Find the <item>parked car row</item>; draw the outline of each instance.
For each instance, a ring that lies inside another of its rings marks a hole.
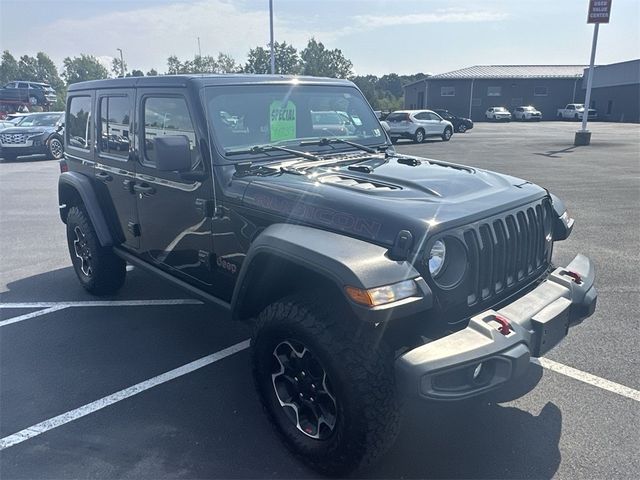
[[[52,159],[62,159],[64,152],[63,144],[64,126],[64,112],[43,112],[14,116],[11,120],[0,122],[0,157],[6,160],[14,160],[19,156],[43,154]]]
[[[456,116],[446,110],[434,110],[401,110],[390,113],[386,118],[385,121],[389,128],[389,136],[394,143],[403,138],[412,140],[416,143],[421,143],[430,137],[438,137],[445,141],[449,141],[454,132],[458,132],[463,133],[473,128],[473,122],[469,119]]]

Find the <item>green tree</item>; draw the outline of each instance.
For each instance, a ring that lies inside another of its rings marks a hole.
[[[2,86],[8,82],[14,80],[18,80],[18,63],[8,50],[4,50],[0,63],[0,86]]]
[[[177,74],[182,73],[181,71],[183,67],[181,62],[180,61],[177,56],[173,55],[167,58],[167,74]]]
[[[231,55],[220,52],[218,55],[216,62],[216,73],[236,73],[241,71],[241,67]]]
[[[38,66],[37,61],[35,57],[31,57],[27,55],[23,55],[18,62],[18,70],[19,80],[32,81],[34,82],[39,81],[38,76]]]
[[[130,74],[131,77],[140,77],[144,76],[144,72],[138,69],[133,69]]]
[[[341,78],[346,78],[352,75],[353,63],[345,57],[340,49],[328,50],[322,43],[317,41],[311,37],[306,48],[300,54],[302,62],[302,74],[307,75]]]
[[[66,57],[63,62],[63,70],[62,77],[66,80],[67,84],[71,84],[83,81],[109,78],[109,71],[92,55],[81,54],[79,57],[69,58],[71,57]]]
[[[114,57],[112,60],[111,65],[111,70],[115,77],[122,77],[123,75],[123,65],[124,67],[124,76],[127,76],[126,71],[127,73],[127,66],[126,62],[122,62],[119,58]]]
[[[155,69],[151,68],[146,74],[146,76],[157,76],[158,74],[158,73]]]
[[[300,57],[295,47],[285,42],[274,42],[275,73],[292,75],[300,73],[301,68],[300,61]],[[270,51],[269,47],[265,48],[259,46],[250,50],[247,56],[247,61],[243,69],[245,73],[266,74],[271,73],[270,60]]]

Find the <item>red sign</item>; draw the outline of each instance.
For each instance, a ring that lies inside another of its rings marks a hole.
[[[609,23],[611,7],[612,0],[590,0],[587,23]]]

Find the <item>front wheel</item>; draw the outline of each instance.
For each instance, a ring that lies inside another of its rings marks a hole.
[[[50,159],[58,160],[63,157],[64,150],[62,142],[59,138],[55,137],[49,141],[48,146],[48,155]]]
[[[34,96],[29,96],[29,101],[30,105],[35,106],[38,104],[38,101],[36,97]]]
[[[448,141],[451,139],[452,133],[452,129],[448,127],[446,127],[442,135],[442,140],[444,141]]]
[[[114,254],[111,248],[101,246],[92,224],[84,208],[75,205],[69,211],[66,224],[67,228],[67,242],[73,266],[79,281],[86,290],[95,295],[101,295],[114,293],[123,285],[126,274],[126,263]]]
[[[314,298],[295,295],[270,305],[260,314],[252,341],[252,360],[254,380],[262,403],[270,419],[288,447],[304,461],[319,472],[332,475],[344,475],[357,468],[371,463],[386,450],[396,437],[400,411],[396,396],[392,356],[381,341],[374,341],[373,330],[366,326],[357,330],[349,327],[348,311],[331,302],[321,302]]]

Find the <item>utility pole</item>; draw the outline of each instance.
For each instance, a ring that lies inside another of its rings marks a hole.
[[[197,39],[198,47],[198,56],[200,57],[202,56],[201,51],[200,37],[198,35]]]
[[[117,49],[120,53],[120,58],[121,62],[120,67],[121,65],[121,77],[124,78],[125,76],[125,70],[123,58],[123,53],[122,49],[118,48]]]
[[[273,0],[269,0],[270,20],[270,64],[271,74],[275,74],[275,63],[274,40],[273,16]]]

